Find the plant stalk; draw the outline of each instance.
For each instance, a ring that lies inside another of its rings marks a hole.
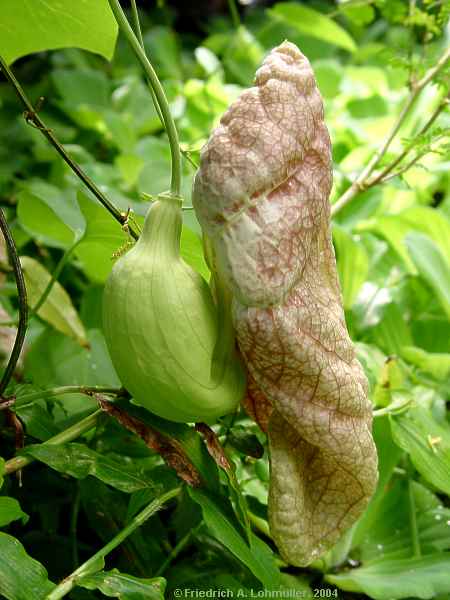
[[[442,55],[435,65],[427,71],[423,78],[413,85],[411,92],[406,102],[393,126],[384,141],[366,166],[351,185],[331,207],[331,211],[332,217],[341,210],[361,192],[366,190],[380,181],[375,177],[372,183],[369,178],[386,153],[395,137],[409,114],[419,95],[426,86],[445,66],[450,59],[450,47]],[[428,121],[429,127],[435,119]],[[423,127],[421,133],[425,133]]]
[[[108,0],[109,4],[118,24],[120,29],[127,39],[136,57],[139,61],[151,85],[162,115],[169,140],[172,162],[171,185],[171,194],[176,197],[180,197],[181,181],[181,155],[177,130],[175,125],[165,93],[157,75],[138,39],[134,33],[124,13],[118,0]]]
[[[108,543],[60,583],[51,593],[47,595],[46,600],[58,600],[66,595],[77,585],[77,581],[84,576],[97,572],[103,567],[105,556],[118,546],[148,519],[158,511],[170,500],[180,493],[181,489],[180,486],[167,492],[154,500],[137,515],[133,518],[131,522]]]
[[[88,189],[121,225],[125,224],[127,219],[126,215],[116,208],[104,194],[75,161],[71,158],[62,145],[57,139],[52,131],[44,122],[36,111],[16,78],[2,56],[0,56],[0,65],[3,72],[9,82],[14,88],[17,95],[25,109],[24,115],[26,122],[37,128],[47,139],[63,159]],[[134,239],[138,238],[137,233],[130,228],[130,232]]]
[[[96,426],[99,418],[103,411],[99,409],[84,419],[46,441],[41,445],[56,445],[66,443],[72,441]],[[6,475],[19,470],[26,466],[35,460],[32,456],[18,456],[7,461],[4,466]]]
[[[0,403],[0,410],[15,405],[22,407],[30,406],[35,401],[43,399],[45,400],[63,395],[79,393],[89,396],[95,396],[95,394],[118,395],[122,392],[122,389],[109,387],[97,386],[64,386],[25,394],[18,399],[14,397],[6,399],[3,403]]]
[[[16,366],[19,359],[25,338],[28,322],[28,308],[26,287],[22,270],[16,246],[3,211],[0,208],[0,228],[3,234],[12,266],[16,281],[19,299],[19,319],[17,333],[11,354],[0,383],[0,398],[2,397],[13,375]]]

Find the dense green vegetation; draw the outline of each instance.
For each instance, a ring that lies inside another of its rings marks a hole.
[[[0,10],[0,30],[22,33],[0,38],[0,51],[33,105],[26,113],[11,82],[0,80],[0,204],[20,255],[30,311],[24,349],[0,404],[0,597],[17,600],[69,597],[80,600],[107,596],[128,599],[191,597],[185,590],[229,590],[236,598],[278,589],[278,598],[448,598],[450,593],[450,424],[448,411],[450,366],[450,299],[449,56],[448,3],[439,1],[365,0],[270,3],[271,7],[219,3],[210,13],[166,1],[142,4],[140,15],[145,48],[167,95],[181,141],[184,218],[181,255],[208,280],[198,222],[191,207],[191,187],[201,147],[227,107],[251,81],[266,52],[288,38],[311,60],[325,104],[326,121],[333,142],[334,184],[332,195],[333,235],[348,327],[370,383],[380,475],[378,490],[357,526],[328,554],[305,570],[283,564],[270,538],[267,521],[268,462],[266,437],[243,411],[224,417],[213,427],[217,440],[208,430],[163,421],[129,402],[110,361],[102,333],[101,310],[103,286],[115,258],[128,250],[148,208],[149,198],[171,187],[171,150],[139,65],[122,35],[112,56],[117,30],[107,1],[96,0],[84,15],[76,3],[63,0],[67,12],[55,13],[39,0],[32,16],[23,1],[5,0]],[[20,306],[13,269],[3,242],[0,257],[0,351],[6,368],[19,323]],[[97,188],[87,188],[45,136],[56,138]],[[68,16],[80,25],[67,28]],[[109,212],[98,199],[111,203]]]

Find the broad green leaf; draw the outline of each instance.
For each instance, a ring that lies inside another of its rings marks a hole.
[[[22,511],[19,502],[14,498],[4,496],[0,496],[0,527],[3,527],[7,525],[11,522],[19,519],[28,520],[28,515]]]
[[[56,69],[51,74],[53,83],[61,98],[58,104],[70,118],[79,126],[96,130],[102,134],[106,133],[105,115],[108,111],[110,103],[110,82],[103,71],[84,68],[82,69]]]
[[[134,154],[144,162],[138,181],[138,188],[140,192],[156,195],[169,189],[170,185],[171,162],[170,151],[167,141],[153,136],[149,136],[141,139],[136,146]]]
[[[144,166],[144,162],[142,158],[133,154],[122,153],[116,157],[115,162],[124,182],[130,187],[134,186],[137,182],[141,172]]]
[[[409,223],[402,220],[401,215],[382,215],[382,216],[360,223],[357,227],[357,231],[370,231],[384,238],[392,247],[402,260],[407,270],[412,274],[417,274],[417,269],[408,252],[404,242],[406,234],[411,231],[411,227]]]
[[[400,354],[404,345],[412,345],[413,342],[409,326],[404,317],[404,312],[397,303],[390,302],[387,306],[383,307],[381,320],[372,330],[371,335],[376,344],[388,354]]]
[[[446,260],[450,263],[450,221],[443,213],[439,212],[435,209],[423,206],[415,206],[402,212],[401,215],[402,220],[410,224],[410,228],[419,232],[426,234],[438,246]]]
[[[335,575],[327,575],[324,579],[345,591],[365,593],[375,600],[390,600],[406,598],[429,599],[439,594],[448,594],[450,590],[450,553],[438,553],[418,558],[396,559],[387,558],[359,568]]]
[[[241,25],[235,33],[231,37],[223,58],[223,63],[236,81],[245,86],[249,86],[253,83],[255,72],[260,65],[264,54],[264,50],[258,41],[248,29]]]
[[[57,445],[43,444],[27,446],[22,452],[44,463],[58,471],[72,476],[79,480],[91,475],[123,492],[129,493],[152,486],[152,481],[144,474],[130,464],[113,460],[92,450],[83,444],[73,443]]]
[[[59,430],[55,423],[55,421],[50,414],[47,409],[45,402],[41,400],[27,406],[14,405],[14,410],[24,424],[27,435],[41,441],[45,441],[57,434]]]
[[[0,533],[0,595],[2,595],[8,600],[44,600],[55,586],[48,578],[47,572],[43,565],[29,556],[20,542],[15,538],[4,533]]]
[[[335,98],[339,92],[342,79],[342,66],[338,61],[332,60],[322,60],[314,62],[314,72],[319,90],[324,98]]]
[[[438,247],[431,239],[424,235],[417,233],[409,233],[406,237],[406,244],[412,259],[418,271],[435,293],[448,317],[450,317],[450,263],[446,261]]]
[[[418,347],[412,346],[404,346],[401,351],[401,356],[407,361],[422,370],[430,374],[438,380],[447,381],[450,376],[450,353],[429,353]]]
[[[394,470],[402,454],[401,450],[394,444],[392,440],[388,417],[384,416],[373,420],[373,436],[377,447],[379,478],[376,491],[364,513],[358,521],[354,530],[352,542],[353,547],[358,546],[361,542],[367,533],[371,531],[375,523],[380,520],[380,506],[386,494],[386,491]]]
[[[231,518],[222,508],[218,499],[202,490],[190,487],[189,492],[192,498],[200,504],[205,522],[212,533],[225,547],[244,563],[266,588],[278,588],[280,580],[280,574],[275,564],[273,555],[268,547],[255,535],[251,533],[249,546]]]
[[[51,324],[54,328],[68,336],[74,338],[83,346],[87,346],[86,332],[71,301],[70,297],[62,286],[56,280],[46,300],[38,311],[39,317]],[[41,297],[51,278],[50,273],[37,261],[31,257],[23,256],[20,259],[26,283],[29,305],[33,307]]]
[[[72,108],[81,105],[86,105],[101,109],[105,109],[109,107],[110,103],[110,84],[107,76],[103,71],[91,69],[54,69],[51,74],[53,84],[61,97],[65,106]]]
[[[342,28],[330,18],[308,7],[292,2],[282,2],[276,4],[273,8],[268,11],[270,15],[280,18],[306,35],[316,38],[325,42],[345,49],[351,52],[355,52],[357,48],[355,43],[351,36]]]
[[[333,240],[336,248],[338,273],[343,295],[344,308],[349,309],[353,304],[363,283],[367,277],[369,265],[369,261],[367,253],[363,245],[359,243],[352,235],[348,233],[340,226],[334,224],[333,229]]]
[[[371,119],[388,114],[388,106],[385,100],[378,94],[375,94],[366,98],[351,98],[347,104],[348,110],[351,116],[356,119],[362,119],[366,118]]]
[[[222,73],[222,67],[220,61],[216,55],[209,49],[203,46],[200,46],[195,49],[194,53],[196,60],[202,68],[207,76],[211,75],[217,72]]]
[[[442,316],[425,315],[421,318],[413,321],[411,327],[415,345],[418,345],[430,353],[446,353],[450,352],[450,322],[442,313]]]
[[[85,220],[79,209],[74,192],[62,191],[42,181],[35,181],[25,187],[18,195],[18,207],[17,211],[19,222],[24,229],[37,240],[49,246],[66,248],[82,237],[86,226]]]
[[[205,260],[203,252],[203,246],[200,237],[190,229],[183,225],[181,236],[181,255],[185,262],[191,266],[195,270],[208,282],[210,278],[210,272]]]
[[[354,7],[350,1],[348,7],[343,3],[340,5],[339,10],[342,13],[352,22],[358,26],[363,26],[368,24],[373,21],[375,15],[375,11],[373,7],[369,4],[356,4]]]
[[[100,54],[107,59],[112,59],[117,33],[117,26],[107,0],[87,1],[60,0],[56,3],[43,0],[33,0],[32,4],[25,0],[2,0],[2,17],[0,27],[0,52],[9,64],[18,58],[31,53],[66,47],[76,47]]]
[[[120,382],[110,360],[103,336],[99,330],[89,330],[88,335],[89,348],[82,347],[73,340],[53,330],[46,329],[34,342],[25,359],[25,368],[28,376],[36,387],[49,387],[69,385],[105,385],[113,387],[120,387]],[[65,410],[70,410],[73,399],[69,402],[66,396],[64,400]]]
[[[77,196],[80,208],[86,220],[87,226],[86,233],[83,240],[77,247],[75,251],[76,256],[81,262],[84,271],[93,281],[103,283],[107,277],[113,265],[113,255],[126,245],[127,241],[131,241],[121,227],[100,204],[80,191]]]
[[[450,425],[436,423],[429,410],[419,407],[410,410],[407,415],[402,415],[391,419],[392,434],[395,443],[408,453],[415,467],[424,478],[443,492],[450,495]]]
[[[102,571],[91,575],[83,576],[77,579],[77,586],[92,590],[98,589],[103,594],[108,597],[118,598],[122,600],[164,600],[164,593],[166,585],[166,580],[160,577],[148,579],[138,578],[127,574],[121,573],[117,568],[110,571]]]
[[[356,535],[353,541],[354,551],[363,566],[367,566],[381,559],[397,559],[410,558],[414,553],[410,517],[410,492],[412,491],[415,503],[418,538],[422,555],[450,550],[450,528],[448,523],[450,519],[450,509],[442,507],[439,500],[431,491],[415,481],[400,479],[393,476],[383,488],[379,488],[377,505],[372,513],[372,519],[366,525],[363,537]]]

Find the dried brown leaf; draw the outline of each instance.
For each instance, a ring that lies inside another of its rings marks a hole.
[[[283,557],[293,565],[307,565],[330,547],[352,525],[367,505],[377,483],[377,456],[371,433],[371,406],[367,396],[367,381],[347,332],[330,231],[331,150],[329,136],[323,120],[323,105],[309,62],[293,43],[285,42],[270,53],[256,75],[256,86],[244,92],[225,114],[202,152],[200,169],[195,179],[193,202],[203,229],[211,240],[219,273],[233,292],[233,321],[240,349],[249,372],[249,385],[245,406],[269,436],[271,469],[269,512],[271,531]]]
[[[181,479],[191,486],[198,486],[202,483],[200,475],[184,451],[181,445],[174,439],[162,434],[141,421],[130,415],[124,410],[96,395],[101,408],[127,429],[138,435],[145,443],[149,448],[160,454],[169,467],[173,468]]]

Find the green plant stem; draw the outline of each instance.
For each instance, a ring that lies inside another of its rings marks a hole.
[[[133,26],[134,32],[138,39],[140,45],[145,53],[145,49],[140,23],[138,9],[136,4],[136,0],[131,0],[131,7]],[[151,83],[150,79],[146,76],[146,80],[148,84],[153,103],[155,107],[157,113],[163,127],[165,127],[165,122],[161,110]]]
[[[35,392],[21,396],[18,400],[14,397],[6,399],[3,403],[0,403],[0,410],[7,408],[16,404],[21,407],[29,406],[34,403],[34,401],[56,397],[63,395],[78,393],[94,397],[97,394],[118,395],[122,392],[122,388],[116,388],[100,386],[63,386]]]
[[[84,576],[99,571],[103,566],[105,557],[118,546],[148,519],[158,511],[169,501],[175,497],[180,493],[182,488],[178,487],[167,492],[153,501],[137,515],[133,518],[131,522],[108,543],[60,583],[51,593],[47,595],[46,600],[58,600],[70,592],[77,584],[77,580]]]
[[[184,536],[181,539],[171,551],[164,562],[160,567],[156,573],[155,577],[161,577],[173,561],[178,555],[186,546],[199,529],[203,524],[203,520],[197,526],[192,529]]]
[[[41,445],[57,445],[72,441],[96,426],[99,418],[103,411],[99,409],[84,419],[46,441]],[[7,461],[4,466],[6,475],[12,473],[21,469],[35,460],[30,456],[19,456]]]
[[[124,225],[127,219],[126,214],[117,209],[75,161],[71,158],[62,145],[57,139],[52,131],[44,122],[36,111],[16,78],[2,56],[0,56],[0,65],[3,72],[9,82],[14,88],[17,95],[25,109],[24,116],[28,124],[31,124],[41,132],[73,171],[88,189],[120,224]],[[130,232],[134,239],[138,238],[137,233],[130,228]]]
[[[270,539],[272,538],[269,526],[267,521],[256,515],[252,512],[248,510],[248,514],[250,522],[253,526],[263,534]]]
[[[417,514],[413,486],[413,481],[410,476],[408,483],[409,514],[410,526],[412,540],[413,552],[413,557],[417,558],[421,557],[421,551],[419,535],[417,523]]]
[[[144,43],[140,23],[139,14],[136,2],[136,0],[131,0],[131,9],[133,25],[134,30],[140,44],[144,50]]]
[[[0,399],[11,379],[20,356],[24,341],[28,323],[28,308],[26,287],[22,270],[16,246],[3,211],[0,208],[0,226],[8,251],[9,257],[15,277],[18,292],[19,302],[19,322],[15,340],[12,351],[0,383]]]
[[[77,534],[78,517],[79,513],[81,496],[80,492],[80,488],[78,482],[76,482],[76,493],[73,499],[70,522],[70,532],[72,555],[73,568],[76,569],[79,563],[78,543]]]
[[[228,4],[230,13],[234,27],[237,28],[240,26],[240,18],[238,10],[236,5],[235,0],[228,0]]]
[[[410,152],[414,146],[414,140],[412,140],[397,157],[393,160],[378,174],[370,180],[370,186],[373,186],[379,183],[386,181],[387,176],[393,171],[396,166],[400,164],[403,160]],[[418,133],[417,136],[421,136],[429,130],[431,126],[443,110],[449,105],[450,93],[441,100],[427,122],[423,126]],[[413,166],[409,162],[407,168]],[[395,173],[396,177],[399,173]]]
[[[163,118],[170,145],[172,162],[171,185],[171,194],[179,198],[181,186],[181,156],[177,131],[164,90],[152,66],[131,27],[122,9],[118,0],[108,0],[109,4],[118,24],[120,29],[127,39],[135,55],[141,64],[153,90]]]
[[[412,86],[410,94],[404,106],[389,133],[370,161],[347,190],[331,207],[331,213],[333,216],[341,210],[360,193],[368,189],[379,182],[377,177],[371,182],[370,177],[389,148],[411,110],[421,92],[444,67],[450,59],[450,48],[448,48],[433,67],[429,69],[422,79],[421,79]],[[424,132],[422,127],[422,133]]]
[[[34,316],[39,310],[46,300],[58,278],[62,270],[71,256],[73,252],[81,241],[79,238],[73,245],[66,250],[54,270],[48,283],[41,296],[36,303],[30,310],[30,317]]]

